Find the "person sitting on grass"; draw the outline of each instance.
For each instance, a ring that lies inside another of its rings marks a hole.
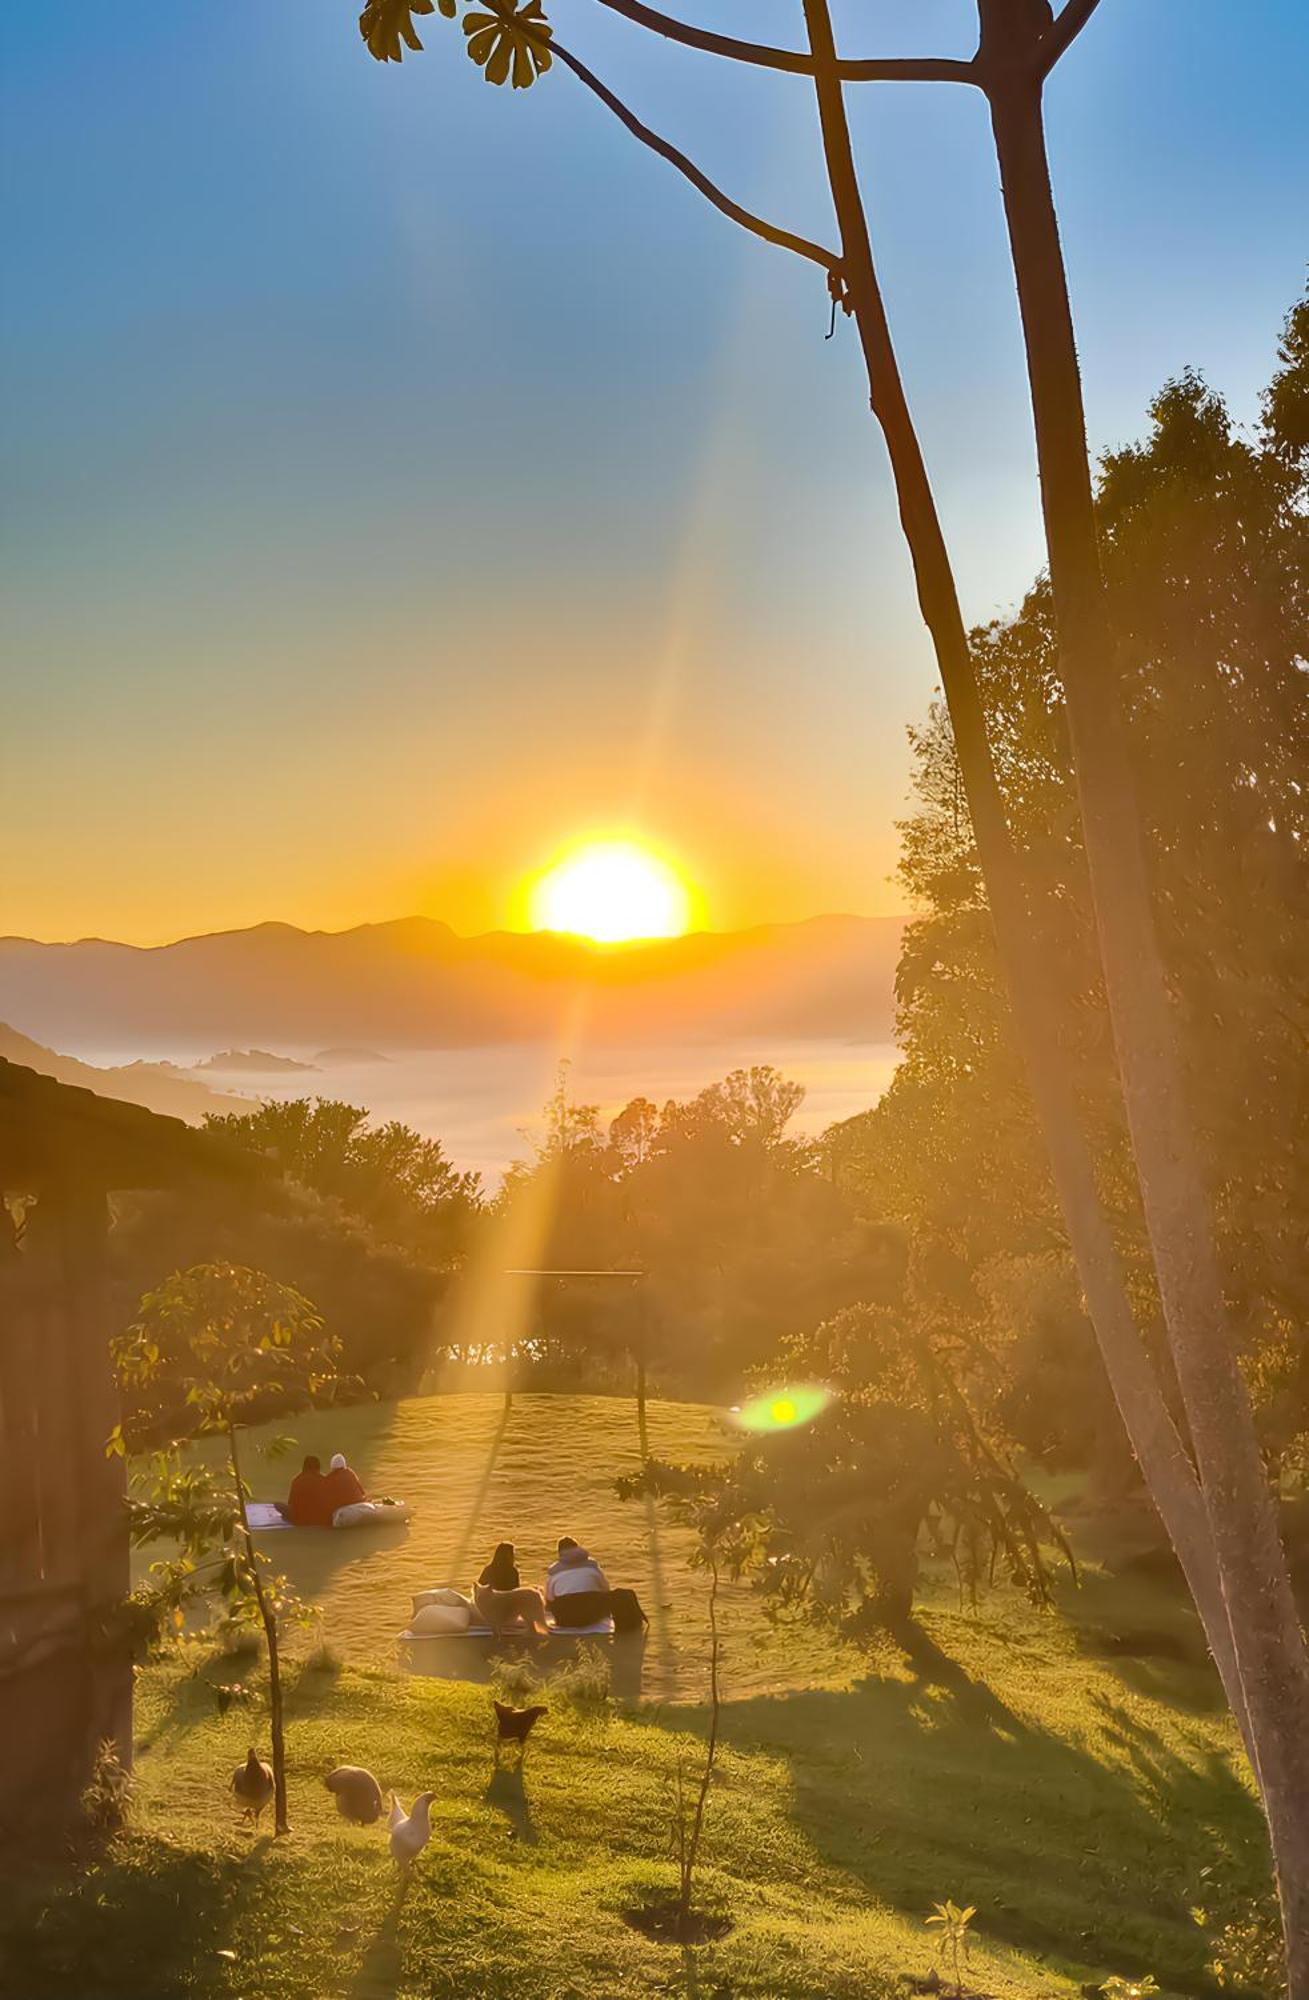
[[[331,1527],[334,1505],[328,1498],[328,1482],[322,1472],[319,1458],[312,1454],[305,1457],[301,1472],[293,1478],[286,1503],[278,1503],[278,1511],[295,1527]]]
[[[522,1587],[512,1542],[500,1542],[478,1580],[474,1592],[474,1602],[482,1621],[498,1634],[520,1623],[525,1624],[542,1637],[547,1633],[544,1603],[538,1590]]]
[[[338,1452],[331,1459],[325,1480],[330,1515],[334,1515],[337,1509],[365,1501],[367,1497],[364,1486],[348,1463],[344,1455]]]
[[[557,1545],[557,1558],[547,1571],[546,1598],[557,1627],[579,1628],[599,1623],[611,1614],[611,1593],[607,1578],[601,1567],[573,1537],[563,1535]]]

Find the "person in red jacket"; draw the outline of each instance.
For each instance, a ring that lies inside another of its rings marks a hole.
[[[329,1525],[338,1508],[361,1502],[367,1498],[364,1487],[355,1472],[349,1466],[343,1454],[337,1452],[330,1461],[329,1471],[324,1480],[324,1495]]]
[[[328,1497],[328,1481],[322,1472],[318,1456],[310,1455],[304,1459],[302,1470],[292,1481],[287,1501],[281,1511],[294,1527],[331,1527],[334,1508]]]

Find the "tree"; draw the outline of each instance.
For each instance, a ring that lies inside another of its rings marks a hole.
[[[671,1496],[701,1533],[702,1554],[752,1579],[773,1611],[799,1613],[860,1641],[883,1629],[908,1637],[922,1547],[952,1561],[962,1590],[973,1602],[999,1567],[1036,1603],[1049,1602],[1048,1548],[1070,1557],[1065,1540],[1016,1470],[1005,1434],[985,1415],[995,1361],[962,1317],[910,1287],[895,1307],[852,1306],[811,1332],[786,1341],[769,1370],[759,1372],[741,1421],[750,1427],[735,1457],[709,1466],[679,1466],[653,1461],[618,1490]]]
[[[1054,29],[1045,0],[979,0],[982,34],[976,64],[991,112],[1027,357],[1059,649],[1100,951],[1125,1105],[1164,1316],[1207,1512],[1247,1715],[1247,1739],[1268,1814],[1287,1933],[1289,1988],[1293,2000],[1309,1993],[1309,1651],[1299,1620],[1222,1284],[1209,1200],[1178,1052],[1125,736],[1117,634],[1112,621],[1097,536],[1079,367],[1045,143],[1042,102],[1044,80],[1097,1],[1071,0]]]
[[[204,1124],[229,1140],[275,1162],[286,1177],[339,1204],[367,1227],[378,1241],[403,1250],[442,1271],[458,1262],[482,1198],[479,1175],[454,1169],[438,1141],[427,1139],[398,1120],[371,1127],[366,1109],[320,1098],[265,1103],[248,1113],[207,1116]]]
[[[529,87],[559,58],[638,138],[671,163],[733,221],[825,268],[832,299],[854,317],[867,365],[872,407],[885,435],[923,614],[935,646],[1027,1070],[1102,1351],[1126,1427],[1182,1563],[1260,1782],[1265,1744],[1271,1769],[1265,1794],[1287,1927],[1293,2000],[1309,1991],[1309,1803],[1309,1728],[1309,1664],[1223,1308],[1203,1191],[1178,1076],[1119,719],[1111,687],[1112,644],[1094,535],[1080,388],[1039,114],[1043,81],[1092,14],[1097,0],[1069,0],[1057,20],[1046,0],[979,0],[981,43],[972,62],[842,59],[837,53],[826,0],[803,0],[808,55],[717,34],[673,19],[640,0],[600,0],[640,26],[714,55],[809,76],[815,86],[827,171],[841,236],[840,257],[747,213],[638,119],[555,37],[538,0],[486,0],[490,11],[464,15],[468,52],[492,83]],[[1155,1265],[1197,1465],[1171,1414],[1135,1321],[1058,1046],[1063,996],[1051,986],[1027,885],[1015,866],[954,582],[920,448],[908,411],[877,277],[844,110],[844,83],[877,79],[968,82],[986,91],[992,110],[1029,358],[1050,552],[1070,698],[1098,931],[1128,1117]],[[369,0],[359,24],[373,55],[387,61],[421,45],[412,16],[433,12],[432,0]],[[441,0],[441,11],[453,19],[458,0]]]
[[[162,1271],[205,1263],[231,1263],[257,1269],[313,1299],[340,1345],[340,1365],[376,1396],[412,1393],[440,1351],[439,1312],[452,1280],[407,1251],[377,1240],[372,1230],[337,1201],[284,1179],[260,1175],[248,1185],[188,1187],[122,1197],[110,1245],[118,1324],[134,1318],[140,1298]],[[180,1399],[160,1414],[166,1433],[180,1421]]]
[[[230,1491],[224,1498],[206,1476],[165,1457],[157,1461],[156,1495],[133,1508],[133,1534],[138,1543],[166,1536],[180,1538],[188,1554],[166,1585],[175,1599],[205,1583],[195,1559],[219,1553],[218,1574],[209,1579],[236,1609],[258,1618],[267,1643],[276,1832],[289,1832],[278,1618],[292,1602],[288,1588],[254,1544],[246,1506],[249,1492],[241,1466],[238,1431],[267,1399],[297,1392],[306,1402],[322,1399],[338,1388],[336,1343],[323,1335],[321,1317],[305,1297],[261,1273],[239,1266],[214,1264],[178,1272],[142,1300],[139,1319],[112,1343],[120,1383],[143,1398],[140,1426],[149,1428],[148,1393],[181,1388],[195,1434],[222,1436],[227,1450]],[[124,1453],[133,1441],[133,1431],[118,1429],[108,1448]]]

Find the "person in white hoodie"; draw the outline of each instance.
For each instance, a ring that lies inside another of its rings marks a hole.
[[[611,1614],[610,1587],[602,1568],[574,1538],[565,1535],[559,1539],[557,1558],[547,1572],[546,1601],[556,1626],[576,1629],[598,1623]]]

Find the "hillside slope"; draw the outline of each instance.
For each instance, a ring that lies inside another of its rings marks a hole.
[[[174,1071],[171,1065],[140,1062],[111,1067],[100,1067],[60,1054],[0,1021],[0,1057],[66,1084],[87,1088],[99,1094],[137,1104],[149,1110],[198,1125],[207,1113],[248,1111],[249,1103],[241,1098],[209,1089],[205,1084]]]
[[[420,1508],[409,1538],[273,1534],[267,1550],[321,1596],[331,1653],[290,1673],[291,1839],[275,1843],[238,1825],[225,1786],[251,1741],[267,1746],[267,1718],[258,1701],[218,1714],[213,1684],[236,1679],[261,1688],[262,1668],[190,1650],[145,1672],[140,1688],[135,1801],[130,1829],[80,1880],[11,1873],[0,1887],[0,1959],[14,1991],[56,2000],[172,2000],[599,2000],[893,2000],[901,1973],[927,1974],[935,1951],[923,1919],[942,1897],[978,1905],[966,1991],[1003,2000],[1075,2000],[1080,1983],[1152,1972],[1165,1993],[1204,1993],[1203,1940],[1188,1912],[1219,1880],[1252,1879],[1263,1862],[1259,1818],[1190,1615],[1165,1585],[1090,1570],[1059,1616],[1038,1614],[1003,1588],[970,1615],[945,1585],[930,1595],[915,1653],[843,1654],[814,1634],[772,1635],[746,1592],[729,1590],[724,1625],[724,1757],[707,1813],[703,1896],[733,1920],[729,1935],[692,1953],[648,1942],[624,1914],[669,1881],[670,1810],[679,1764],[696,1756],[705,1732],[705,1575],[689,1567],[686,1536],[612,1494],[611,1479],[639,1450],[633,1406],[624,1400],[542,1396],[450,1396],[279,1421],[301,1447],[343,1446],[378,1487],[407,1494]],[[653,1618],[644,1704],[594,1719],[555,1689],[520,1780],[493,1770],[488,1689],[398,1672],[392,1639],[415,1581],[468,1575],[498,1537],[512,1535],[531,1574],[564,1530],[583,1536],[644,1596]],[[401,1905],[382,1830],[343,1826],[321,1781],[337,1761],[363,1762],[404,1800],[432,1788],[434,1838]],[[652,1447],[683,1457],[719,1450],[723,1432],[710,1409],[652,1404]],[[261,1459],[255,1434],[246,1461],[261,1487],[285,1480],[288,1460]]]

